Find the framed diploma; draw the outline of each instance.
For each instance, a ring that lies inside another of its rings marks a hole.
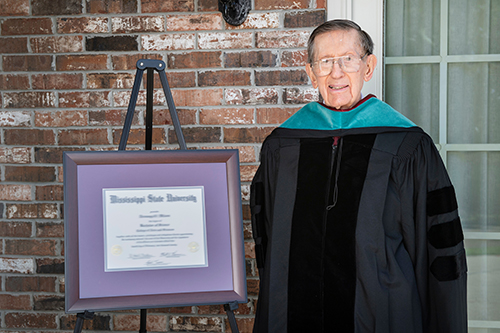
[[[189,186],[183,187],[108,189],[103,189],[104,227],[105,271],[119,271],[142,270],[169,268],[207,267],[205,212],[203,192],[203,186]]]
[[[206,304],[221,304],[247,301],[238,153],[238,150],[195,150],[191,151],[123,151],[101,152],[64,152],[65,278],[66,313],[93,311],[166,307]]]

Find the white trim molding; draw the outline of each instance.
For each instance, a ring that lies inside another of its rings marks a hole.
[[[328,20],[337,19],[341,18],[342,19],[347,19],[352,20],[352,16],[353,0],[328,0],[327,5],[327,11],[328,9],[327,16]]]

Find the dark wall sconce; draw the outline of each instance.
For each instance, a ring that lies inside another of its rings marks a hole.
[[[251,7],[251,0],[218,0],[218,8],[226,22],[234,26],[241,25],[246,19]]]

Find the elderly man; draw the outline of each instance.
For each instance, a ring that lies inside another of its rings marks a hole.
[[[352,21],[334,20],[320,26],[310,35],[306,70],[314,87],[319,89],[322,101],[307,104],[266,138],[261,151],[261,164],[253,181],[251,196],[252,220],[260,279],[260,290],[254,329],[254,333],[319,332],[466,332],[466,263],[461,225],[453,186],[431,138],[412,122],[372,95],[362,98],[361,91],[364,82],[371,79],[377,62],[370,36]]]

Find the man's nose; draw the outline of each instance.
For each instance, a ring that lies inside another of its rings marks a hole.
[[[331,76],[335,78],[342,77],[344,74],[344,72],[341,67],[339,60],[335,60],[337,61],[334,61],[332,68]]]

